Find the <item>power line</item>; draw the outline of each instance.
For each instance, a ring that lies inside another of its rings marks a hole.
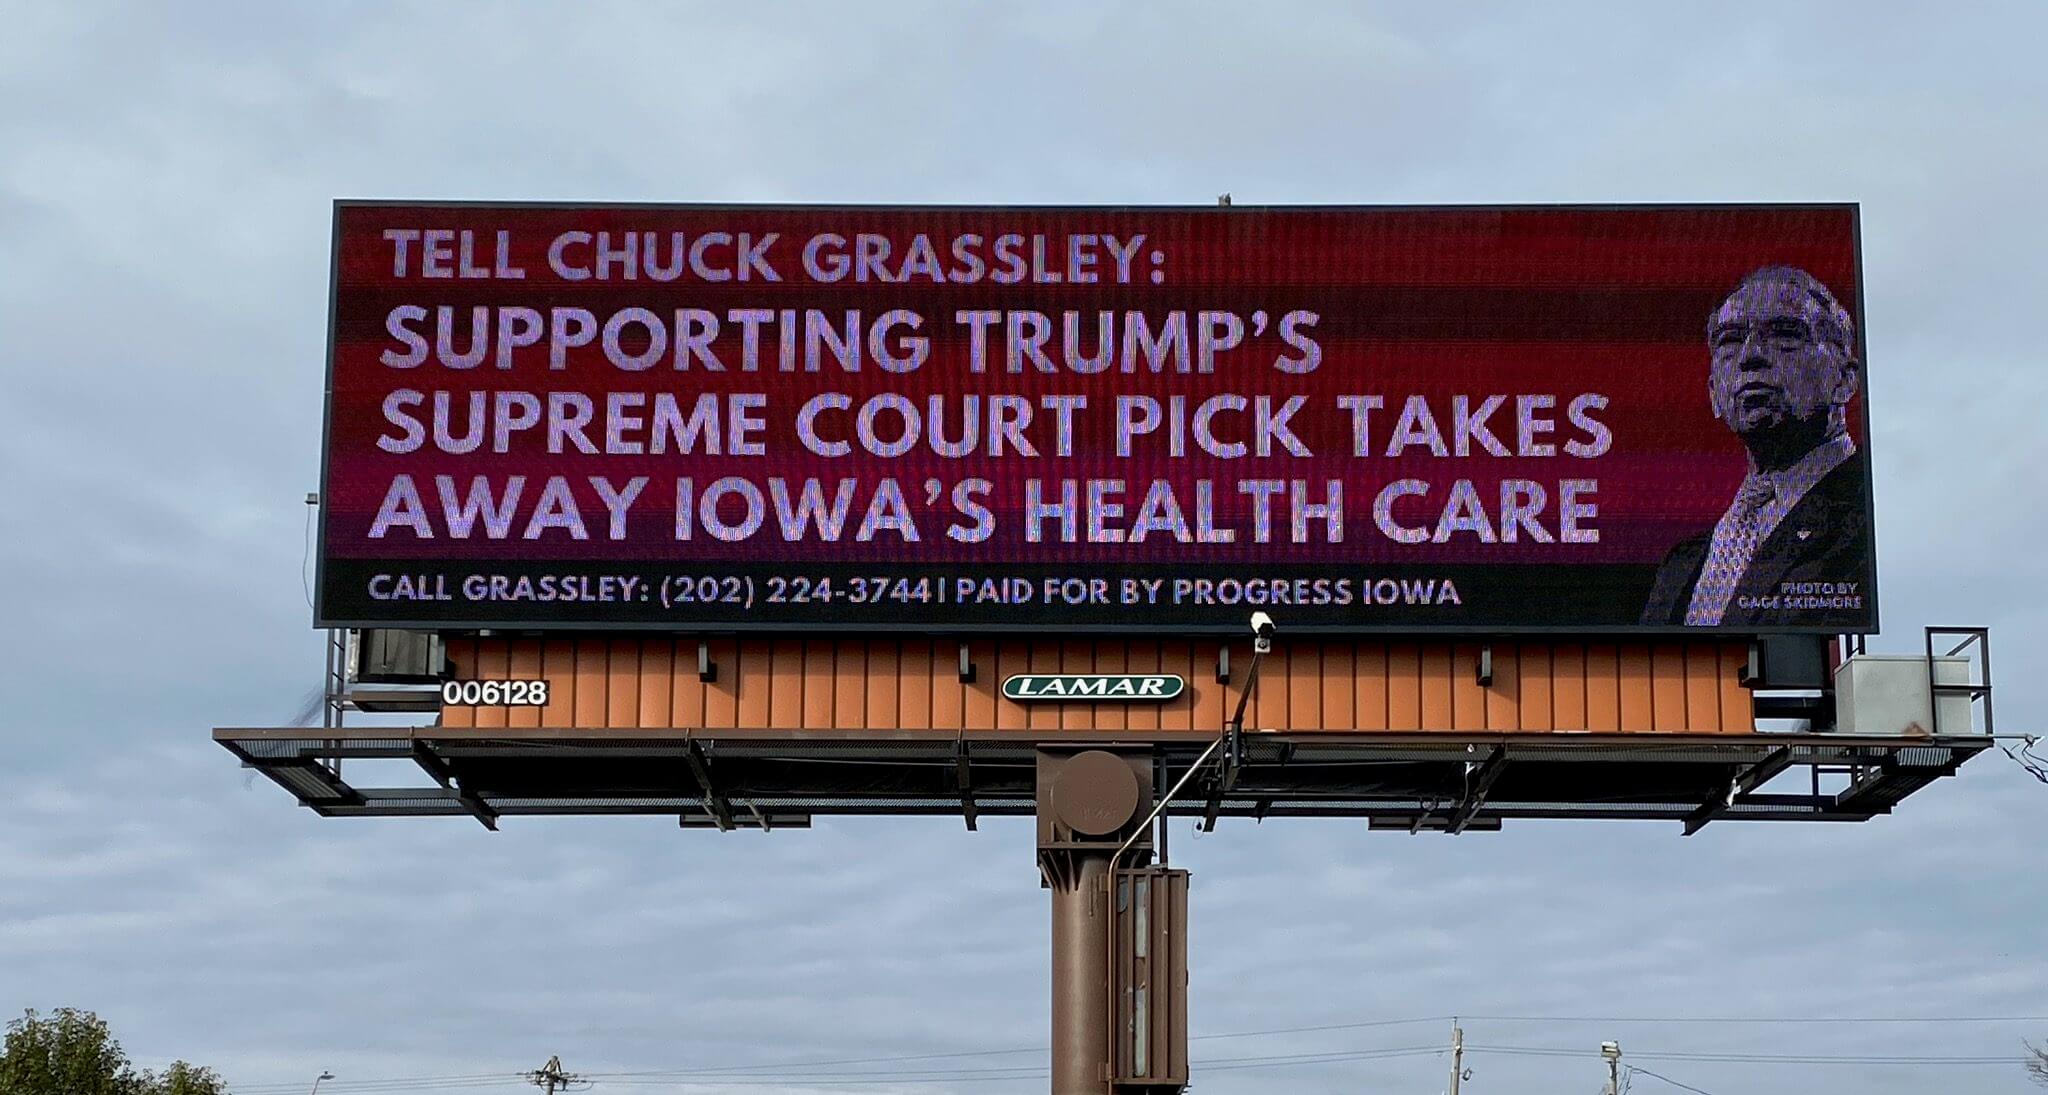
[[[1622,1065],[1628,1072],[1631,1078],[1637,1074],[1648,1076],[1667,1084],[1700,1095],[1713,1095],[1703,1089],[1683,1083],[1649,1070],[1630,1065]]]
[[[591,1078],[600,1082],[634,1086],[705,1086],[714,1084],[743,1086],[804,1084],[829,1087],[845,1085],[883,1083],[925,1084],[1036,1079],[1050,1074],[1046,1066],[1024,1065],[981,1069],[901,1070],[851,1074],[811,1073],[794,1072],[740,1076],[694,1077],[686,1073],[660,1078],[649,1076],[607,1080],[594,1073]],[[1375,1049],[1196,1060],[1190,1063],[1204,1072],[1240,1071],[1444,1054],[1440,1044]]]
[[[2048,1015],[1970,1016],[1596,1016],[1499,1014],[1460,1016],[1467,1022],[1706,1025],[1781,1024],[1981,1024],[2048,1023]],[[800,1070],[993,1057],[1049,1052],[1045,1045],[999,1049],[814,1060],[583,1074],[583,1079],[619,1083],[670,1078],[727,1076],[738,1082],[765,1073],[822,1080],[832,1074],[804,1077]],[[1720,1063],[1943,1065],[2012,1064],[2025,1057],[1895,1056],[1877,1057],[1690,1052],[1632,1053],[1633,1058]],[[325,1088],[341,1095],[367,1095],[503,1087],[529,1082],[533,1073],[485,1073],[332,1082]],[[1383,1019],[1192,1035],[1189,1040],[1217,1040],[1394,1027],[1451,1021],[1451,1015]],[[1584,1056],[1588,1050],[1563,1047],[1468,1047],[1468,1051],[1543,1056]],[[239,1095],[297,1095],[298,1084],[237,1086]],[[1228,1070],[1266,1066],[1245,1062],[1265,1059],[1233,1058],[1198,1062],[1207,1068]],[[1372,1059],[1344,1054],[1287,1055],[1273,1061],[1312,1063],[1316,1059]],[[980,1072],[1029,1071],[1030,1075],[1044,1075],[1045,1069],[1023,1065]],[[1394,1053],[1444,1052],[1441,1046],[1398,1049]],[[964,1080],[979,1074],[975,1070],[955,1070],[950,1074]],[[1373,1054],[1389,1051],[1367,1050],[1354,1053]]]
[[[1790,1017],[1696,1016],[1678,1016],[1656,1017],[1497,1015],[1478,1015],[1466,1014],[1459,1017],[1468,1021],[1557,1023],[1712,1024],[1837,1024],[2048,1023],[2048,1015],[2012,1016],[1874,1017],[1862,1016],[1794,1016]]]
[[[1787,1054],[1701,1051],[1630,1051],[1631,1058],[1692,1062],[1836,1065],[2007,1065],[2025,1062],[2026,1057],[2008,1055],[1859,1055]],[[1528,1056],[1585,1057],[1589,1051],[1579,1047],[1500,1046],[1478,1046],[1467,1043],[1468,1051]]]
[[[490,1085],[498,1086],[524,1082],[527,1076],[522,1073],[490,1073],[453,1076],[402,1077],[356,1081],[329,1081],[323,1084],[323,1090],[356,1093],[472,1088]],[[296,1082],[250,1085],[235,1085],[232,1089],[240,1095],[268,1095],[272,1093],[297,1095],[305,1085]]]
[[[2033,752],[2039,740],[2036,736],[2029,734],[2023,736],[2023,745],[2016,751],[2009,745],[2001,744],[2000,749],[2010,758],[2038,781],[2048,785],[2048,758],[2044,758]]]
[[[1050,1052],[1046,1045],[1003,1049],[750,1064],[681,1069],[665,1069],[585,1074],[592,1079],[618,1080],[626,1077],[725,1074],[817,1067],[895,1063]],[[1189,1036],[1191,1041],[1259,1037],[1277,1035],[1377,1028],[1449,1021],[1450,1016],[1431,1016],[1219,1033]]]

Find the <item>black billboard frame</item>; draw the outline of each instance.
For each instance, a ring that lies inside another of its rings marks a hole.
[[[814,212],[897,213],[925,210],[1002,213],[1062,211],[1113,214],[1161,213],[1222,216],[1248,212],[1607,212],[1783,210],[1845,212],[1849,215],[1857,280],[1854,311],[1859,394],[1864,429],[1857,448],[1874,472],[1865,305],[1867,296],[1860,201],[1763,202],[1345,203],[1215,204],[1065,204],[570,201],[458,199],[335,198],[330,209],[329,293],[325,339],[319,491],[313,582],[315,630],[383,629],[429,631],[445,634],[602,633],[697,635],[755,634],[794,631],[838,635],[873,633],[948,638],[1057,631],[1088,636],[1121,637],[1179,634],[1205,637],[1241,633],[1237,625],[1224,623],[1156,625],[978,624],[968,627],[880,623],[725,623],[692,626],[658,622],[519,621],[515,626],[488,620],[442,619],[432,621],[338,618],[327,612],[327,494],[332,446],[335,363],[342,211],[357,208],[631,210],[717,212],[789,209]],[[1288,633],[1318,637],[1583,635],[1588,637],[1739,639],[1763,632],[1809,635],[1875,635],[1881,632],[1874,474],[1865,476],[1865,510],[1870,523],[1872,601],[1868,626],[1830,623],[1773,625],[1766,629],[1689,628],[1682,625],[1315,625],[1291,627]]]

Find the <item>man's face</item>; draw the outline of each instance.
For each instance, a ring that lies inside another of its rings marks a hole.
[[[1765,281],[1744,286],[1726,300],[1709,324],[1709,343],[1711,354],[1710,397],[1717,414],[1744,440],[1760,440],[1769,435],[1813,433],[1813,443],[1825,438],[1833,408],[1846,403],[1855,389],[1855,372],[1848,350],[1839,344],[1841,336],[1822,304],[1792,283]]]

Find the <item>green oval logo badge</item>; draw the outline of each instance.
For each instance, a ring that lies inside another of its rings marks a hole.
[[[1162,674],[1018,674],[1007,678],[1002,684],[1002,693],[1006,699],[1018,702],[1167,702],[1179,697],[1185,689],[1185,680],[1178,675]]]

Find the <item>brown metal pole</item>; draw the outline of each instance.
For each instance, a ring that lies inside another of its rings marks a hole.
[[[1067,852],[1067,868],[1052,879],[1052,1035],[1051,1090],[1054,1095],[1099,1095],[1109,1090],[1110,992],[1106,956],[1110,948],[1111,920],[1106,882],[1111,850]]]

